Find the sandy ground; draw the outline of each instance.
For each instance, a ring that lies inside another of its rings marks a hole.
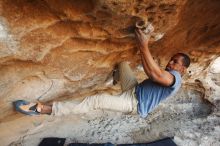
[[[174,141],[181,146],[220,146],[220,113],[217,109],[216,112],[211,105],[201,98],[200,94],[194,91],[190,90],[187,91],[188,95],[185,95],[185,90],[182,89],[176,97],[171,97],[160,104],[147,118],[143,119],[136,115],[125,115],[118,113],[107,111],[91,111],[90,113],[83,115],[73,115],[57,117],[47,115],[31,117],[29,116],[20,116],[15,120],[1,124],[0,129],[2,129],[0,134],[2,146],[37,146],[44,137],[59,137],[66,138],[66,142],[65,145],[72,142],[95,143],[103,143],[110,142],[115,144],[130,143],[137,143],[148,142],[167,137],[174,137]]]

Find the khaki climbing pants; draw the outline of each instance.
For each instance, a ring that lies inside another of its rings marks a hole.
[[[54,102],[52,108],[52,115],[57,115],[57,116],[61,115],[74,114],[81,114],[86,113],[92,110],[108,110],[121,112],[126,113],[132,113],[136,114],[137,112],[137,104],[138,102],[135,93],[135,87],[138,83],[130,67],[127,62],[123,62],[119,64],[119,79],[121,83],[121,86],[122,92],[120,95],[116,95],[102,94],[86,97],[82,102],[71,101],[61,102]]]

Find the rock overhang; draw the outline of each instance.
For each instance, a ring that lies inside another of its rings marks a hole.
[[[42,96],[41,101],[50,101],[77,98],[97,92],[110,90],[114,92],[119,90],[105,85],[105,82],[108,78],[115,64],[124,60],[128,60],[134,70],[141,64],[139,54],[134,37],[133,28],[137,20],[141,19],[146,20],[152,23],[157,33],[164,34],[163,38],[157,41],[150,41],[150,50],[157,61],[163,68],[171,55],[181,51],[189,54],[192,60],[192,64],[188,71],[191,72],[184,77],[185,85],[194,84],[192,88],[196,87],[200,91],[206,95],[203,97],[216,106],[219,104],[219,73],[213,73],[213,66],[218,67],[214,61],[219,56],[220,48],[219,44],[220,38],[220,12],[219,14],[220,6],[219,1],[200,0],[196,1],[188,0],[179,1],[175,0],[131,0],[127,1],[123,0],[118,1],[112,0],[108,0],[104,1],[100,0],[67,0],[63,1],[57,0],[46,0],[42,1],[32,0],[15,1],[9,0],[2,0],[0,3],[0,72],[0,85],[1,117],[8,119],[9,115],[17,116],[10,105],[12,101],[20,98],[34,101]],[[137,69],[135,73],[137,74],[140,80],[144,79],[143,71]],[[210,69],[209,64],[214,64]]]

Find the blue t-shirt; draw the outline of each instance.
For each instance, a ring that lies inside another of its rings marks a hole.
[[[148,113],[152,111],[155,107],[157,105],[161,102],[160,101],[176,93],[181,86],[181,81],[182,81],[180,73],[176,71],[172,70],[173,71],[168,71],[175,77],[175,81],[173,85],[168,87],[167,86],[163,86],[149,79],[145,80],[136,87],[136,93],[135,91],[138,101],[138,112],[140,116],[144,118],[145,117],[149,114]]]

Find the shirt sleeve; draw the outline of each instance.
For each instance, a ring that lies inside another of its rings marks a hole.
[[[171,84],[173,85],[169,87],[174,88],[175,88],[181,84],[182,79],[180,73],[176,71],[172,70],[173,71],[169,71],[174,77],[174,81],[175,79],[174,84]]]

